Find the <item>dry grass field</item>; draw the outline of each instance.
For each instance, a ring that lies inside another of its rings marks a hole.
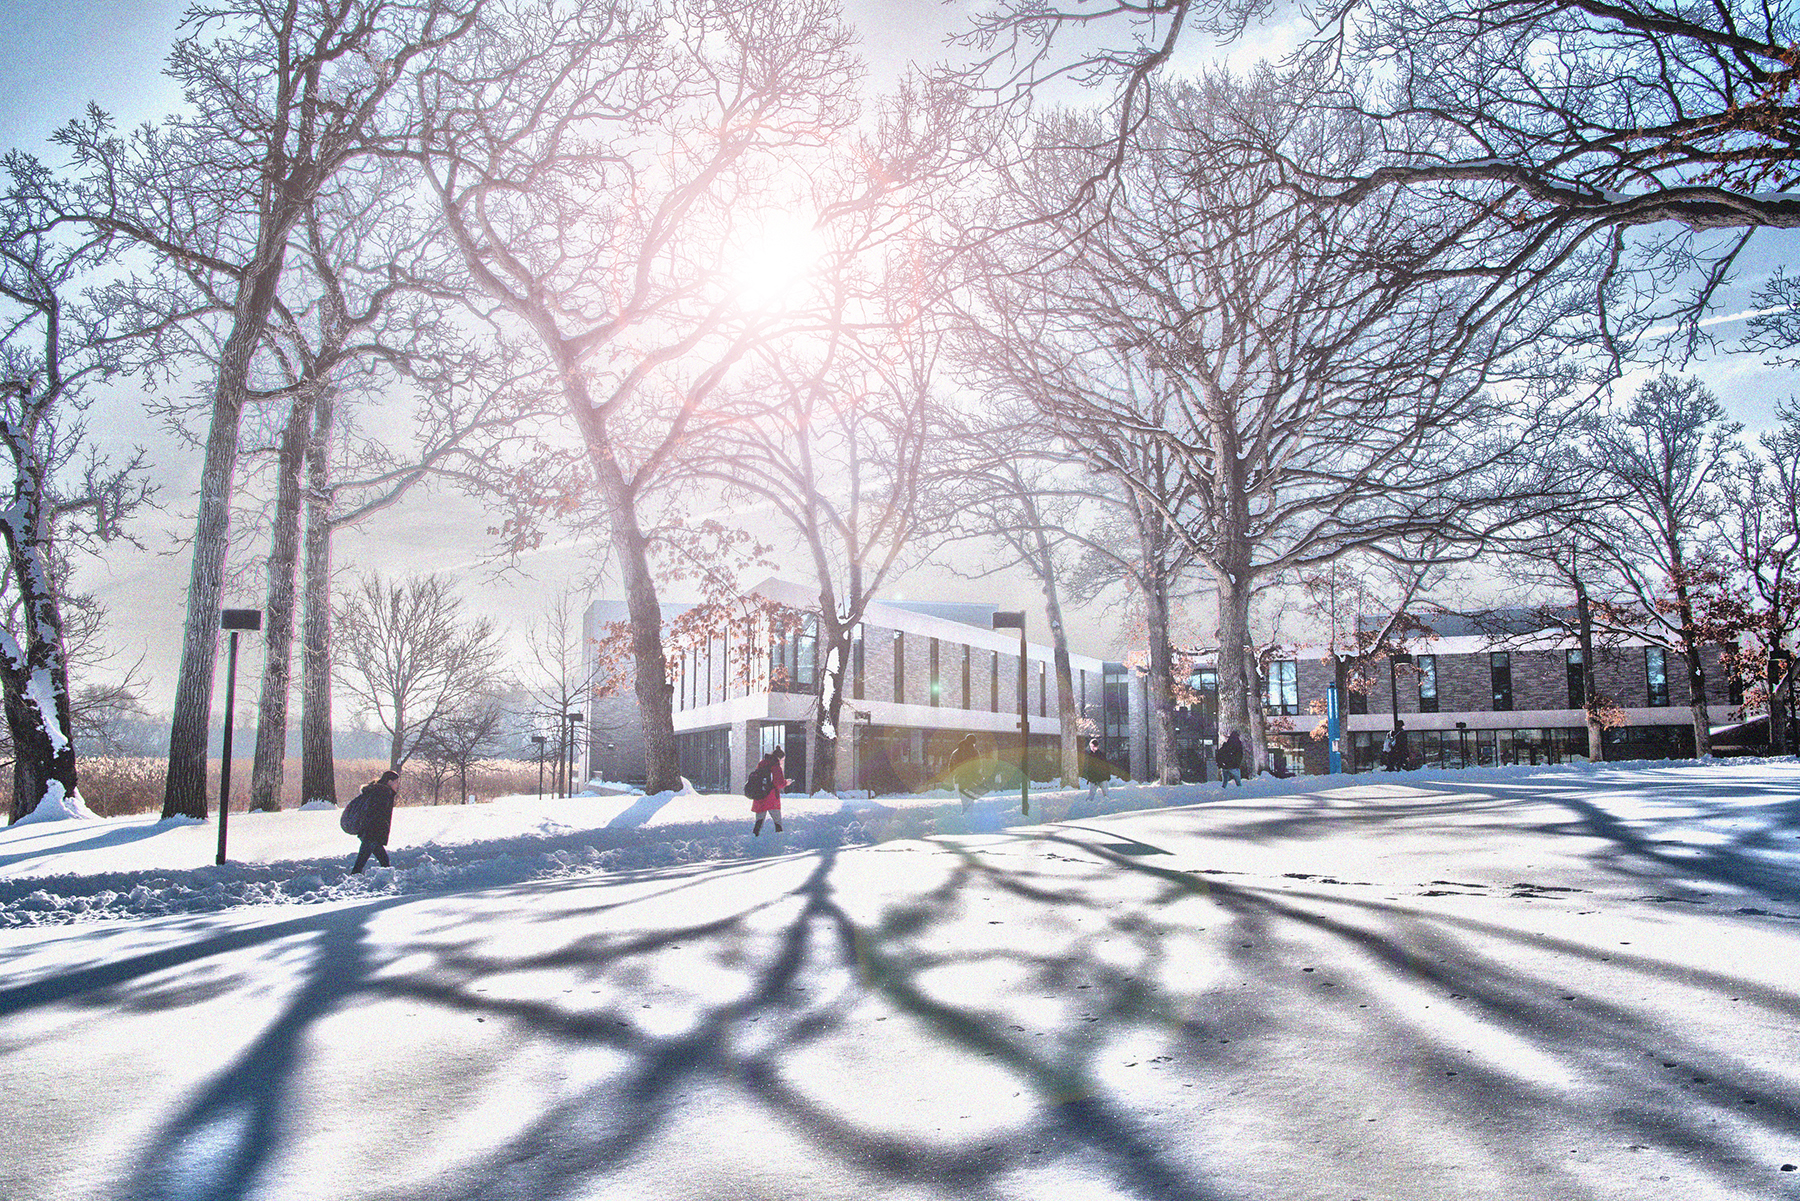
[[[85,757],[78,762],[79,790],[90,809],[104,817],[161,811],[166,764],[163,758],[109,757]],[[491,760],[482,762],[470,775],[470,792],[479,800],[502,795],[533,792],[537,789],[538,767],[534,761]],[[362,785],[377,777],[387,764],[380,759],[345,759],[335,762],[339,803],[355,795]],[[398,797],[400,805],[432,804],[434,800],[429,773],[422,765],[410,767]],[[242,811],[247,804],[252,759],[233,757],[231,785],[233,811]],[[289,758],[285,768],[281,807],[287,809],[299,806],[300,762]],[[457,802],[457,782],[453,772],[444,778],[438,800],[442,803]],[[209,761],[209,810],[216,801],[219,784],[219,761]]]

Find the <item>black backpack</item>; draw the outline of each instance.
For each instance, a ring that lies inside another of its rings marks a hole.
[[[767,795],[771,786],[771,774],[767,764],[760,764],[750,773],[743,790],[745,797],[754,801],[761,799]]]
[[[366,788],[346,804],[340,815],[340,827],[346,833],[360,837],[362,824],[368,804]]]

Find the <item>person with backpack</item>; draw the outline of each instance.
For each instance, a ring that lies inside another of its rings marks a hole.
[[[1089,738],[1087,746],[1081,757],[1081,776],[1089,784],[1088,803],[1094,801],[1097,792],[1110,798],[1109,782],[1113,775],[1113,767],[1104,755],[1098,737]]]
[[[341,822],[343,828],[359,837],[360,849],[350,874],[361,874],[372,854],[383,868],[392,866],[385,848],[390,836],[391,821],[396,795],[392,783],[400,777],[399,771],[390,769],[382,773],[378,780],[369,783],[346,806]]]
[[[975,798],[973,764],[977,763],[980,757],[975,735],[971,733],[965,735],[951,751],[946,766],[946,774],[960,795],[964,812],[969,812]]]
[[[1219,746],[1215,755],[1215,760],[1221,771],[1221,789],[1223,790],[1234,777],[1242,788],[1243,784],[1244,748],[1239,731],[1233,730],[1224,743]]]
[[[746,787],[746,794],[752,801],[752,811],[755,816],[753,835],[759,836],[766,817],[772,816],[776,832],[783,831],[781,817],[781,790],[789,784],[782,770],[782,764],[785,754],[783,747],[777,746],[764,756],[752,772]]]

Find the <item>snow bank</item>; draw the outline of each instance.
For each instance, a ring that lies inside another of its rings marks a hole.
[[[46,794],[32,811],[18,820],[13,826],[35,823],[71,820],[100,821],[99,817],[85,805],[78,790],[72,795],[66,793],[60,781],[53,780],[48,783]]]

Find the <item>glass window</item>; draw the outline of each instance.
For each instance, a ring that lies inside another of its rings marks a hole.
[[[990,711],[995,713],[999,712],[999,663],[1000,655],[998,651],[993,651],[992,655],[990,685],[991,690]]]
[[[1513,688],[1509,652],[1490,652],[1490,670],[1492,690],[1492,710],[1497,711],[1509,711],[1513,709]]]
[[[940,640],[933,636],[929,644],[929,704],[933,707],[940,707],[942,691],[942,680],[940,670]]]
[[[1664,648],[1648,647],[1645,651],[1648,704],[1653,707],[1667,707],[1670,703],[1667,670],[1667,653]]]
[[[1436,655],[1418,655],[1416,661],[1418,676],[1418,708],[1421,713],[1439,712],[1436,665]]]
[[[1276,660],[1270,664],[1267,687],[1266,707],[1269,713],[1291,715],[1299,713],[1297,678],[1297,660]]]
[[[1047,717],[1047,712],[1048,689],[1047,684],[1047,664],[1041,661],[1038,676],[1039,698],[1039,717]]]
[[[816,615],[807,615],[795,637],[795,661],[794,680],[797,688],[810,691],[816,687],[817,677],[818,622]]]
[[[1585,676],[1583,668],[1582,650],[1577,648],[1566,651],[1568,702],[1568,707],[1573,710],[1585,710],[1586,702]]]
[[[893,697],[895,703],[904,703],[905,695],[904,683],[905,677],[905,640],[903,631],[895,630],[893,642],[894,658]]]

